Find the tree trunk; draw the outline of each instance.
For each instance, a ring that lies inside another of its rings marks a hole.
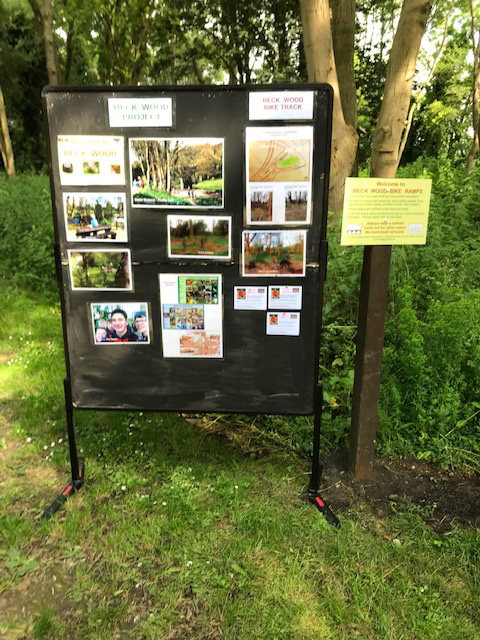
[[[391,246],[365,246],[356,345],[355,376],[353,393],[350,456],[350,467],[357,480],[368,480],[373,473],[373,466],[378,416],[378,405],[382,368],[383,345],[388,291],[388,278],[391,256]],[[402,135],[409,106],[418,53],[433,0],[404,0],[389,59],[383,100],[373,142],[372,155],[372,177],[394,178],[396,172]]]
[[[345,179],[350,175],[355,159],[358,140],[358,135],[354,127],[346,122],[341,102],[340,91],[333,47],[333,41],[330,20],[330,10],[328,0],[300,0],[305,54],[307,65],[308,78],[310,82],[323,82],[328,83],[333,87],[334,93],[333,127],[332,136],[332,150],[330,170],[330,181],[329,208],[336,213],[342,208],[344,191]]]
[[[0,88],[0,125],[1,129],[0,140],[0,149],[6,172],[8,177],[15,177],[16,175],[13,149],[9,133],[6,111],[2,89]]]
[[[332,0],[332,34],[335,62],[337,70],[341,102],[346,123],[357,129],[357,107],[356,88],[354,70],[355,18],[356,0]]]
[[[401,141],[411,97],[413,80],[415,73],[418,53],[432,6],[432,0],[404,0],[388,63],[384,94],[372,146],[372,177],[394,177],[399,159],[399,152]]]
[[[473,142],[467,157],[466,166],[466,170],[469,172],[473,165],[474,159],[480,147],[480,119],[479,110],[480,88],[480,37],[478,37],[478,42],[476,42],[476,24],[474,11],[473,0],[470,0],[471,26],[471,33],[472,47],[474,58],[473,88],[472,107]]]
[[[42,0],[29,0],[32,10],[33,10],[38,29],[40,29],[44,44],[48,77],[50,85],[60,85],[63,80],[59,65],[57,51],[55,46],[51,0],[43,0],[42,5],[38,3]]]
[[[451,10],[446,13],[443,37],[428,74],[427,78],[424,82],[420,90],[414,95],[410,106],[406,123],[399,149],[397,164],[397,170],[406,145],[413,120],[413,117],[418,104],[425,94],[438,63],[443,53],[447,41],[449,22]]]

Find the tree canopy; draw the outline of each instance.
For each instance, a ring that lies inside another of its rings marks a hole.
[[[338,84],[345,124],[351,130],[349,171],[369,167],[375,131],[384,99],[387,70],[402,8],[411,0],[327,0],[323,2],[288,0],[221,0],[215,3],[208,0],[130,0],[0,0],[0,81],[17,170],[40,170],[46,166],[43,117],[40,96],[41,88],[48,83],[83,84],[180,84],[305,82],[308,78],[305,50],[306,25],[302,23],[302,8],[324,5],[331,14],[331,33]],[[472,146],[474,123],[475,70],[478,66],[478,0],[437,0],[429,3],[425,33],[415,66],[411,96],[406,98],[409,109],[407,134],[401,144],[401,163],[411,162],[420,156],[444,156],[459,164],[465,163]]]

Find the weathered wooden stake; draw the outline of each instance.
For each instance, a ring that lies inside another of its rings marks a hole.
[[[391,251],[391,246],[367,246],[364,250],[364,256],[360,294],[355,371],[350,442],[349,467],[356,480],[367,480],[372,477],[375,452],[376,435],[378,418],[378,405],[381,377],[383,348]]]

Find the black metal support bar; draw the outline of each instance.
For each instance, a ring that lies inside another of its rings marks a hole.
[[[67,429],[69,445],[72,480],[64,490],[44,512],[41,517],[41,520],[48,520],[57,512],[67,499],[82,487],[84,480],[84,463],[83,459],[78,457],[75,434],[73,407],[71,385],[69,378],[64,378],[64,391],[66,412],[67,424]]]
[[[318,493],[323,467],[320,463],[320,440],[323,396],[323,386],[317,385],[315,390],[314,407],[314,419],[313,450],[312,459],[312,470],[308,490],[308,499],[325,517],[327,521],[331,526],[340,527],[340,522],[329,506]]]
[[[323,394],[323,387],[317,384],[315,389],[314,404],[314,426],[313,441],[312,470],[308,490],[309,496],[312,494],[316,494],[319,488],[323,467],[320,463],[320,443],[321,421]]]
[[[74,424],[73,405],[72,398],[71,383],[69,378],[64,378],[64,390],[66,410],[68,438],[69,442],[70,457],[72,476],[72,482],[75,482],[79,477],[79,463],[76,444],[76,440]]]

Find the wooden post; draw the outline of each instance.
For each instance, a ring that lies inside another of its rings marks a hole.
[[[350,441],[349,467],[356,480],[367,480],[372,478],[378,417],[378,405],[381,377],[383,348],[391,251],[391,246],[365,246],[360,295],[354,384]]]

